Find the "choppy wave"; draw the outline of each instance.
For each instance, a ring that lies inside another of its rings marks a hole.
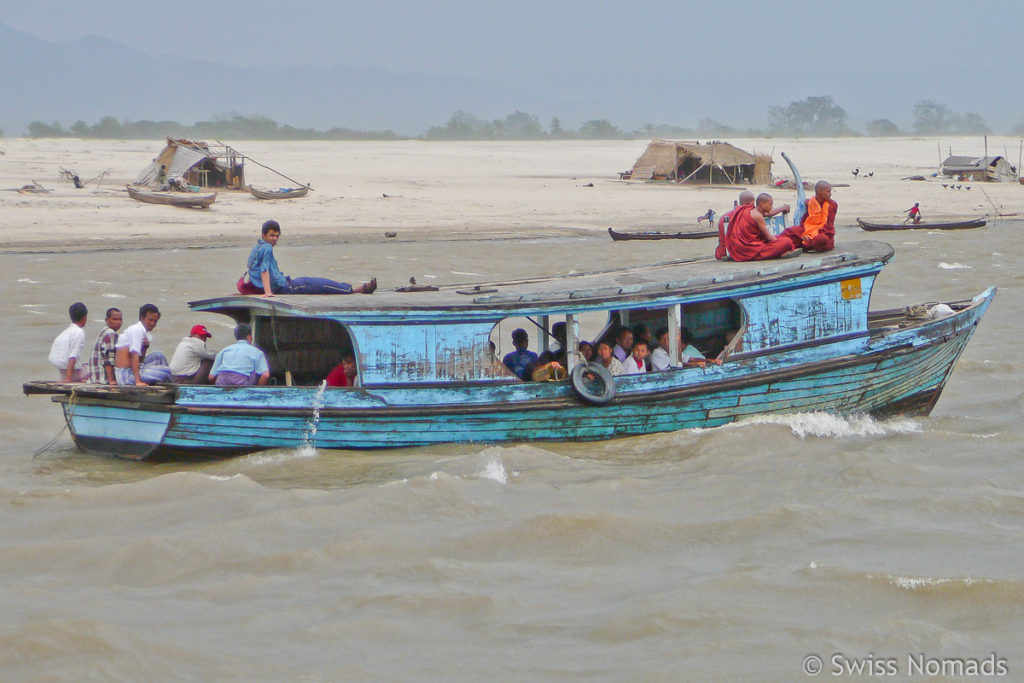
[[[938,266],[940,269],[949,270],[973,269],[973,266],[957,263],[939,262]]]
[[[921,423],[907,418],[899,418],[879,421],[867,415],[843,417],[824,412],[779,414],[752,417],[738,422],[735,426],[771,424],[788,426],[793,433],[803,439],[809,436],[832,438],[867,436],[885,436],[891,434],[917,433],[922,431]]]

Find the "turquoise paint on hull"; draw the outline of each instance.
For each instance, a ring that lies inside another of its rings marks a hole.
[[[537,279],[532,290],[517,295],[517,282],[494,294],[463,296],[461,292],[417,293],[412,299],[386,293],[372,297],[284,297],[272,300],[236,296],[192,304],[193,308],[251,317],[283,343],[316,338],[296,331],[323,328],[328,336],[344,326],[357,351],[362,388],[327,390],[312,386],[243,387],[177,386],[161,394],[89,393],[61,398],[79,444],[87,449],[145,458],[149,449],[167,453],[228,454],[271,448],[389,448],[441,443],[592,440],[721,425],[756,414],[822,411],[840,414],[928,413],[995,293],[990,289],[946,319],[924,320],[899,312],[880,312],[869,322],[869,297],[877,273],[893,253],[888,245],[865,242],[859,250],[768,264],[671,263],[620,272]],[[690,319],[742,325],[742,347],[731,348],[725,365],[618,377],[616,399],[607,406],[583,404],[567,382],[522,382],[494,373],[493,355],[485,350],[491,328],[501,320],[521,315],[575,315],[595,311],[618,315],[656,310],[678,325],[678,305],[695,305]],[[304,377],[321,377],[317,368],[304,368]]]

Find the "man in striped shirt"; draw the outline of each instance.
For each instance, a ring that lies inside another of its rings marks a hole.
[[[111,308],[106,311],[105,326],[96,339],[91,356],[88,369],[88,383],[117,385],[114,374],[115,350],[118,334],[123,322],[122,312],[116,308]]]

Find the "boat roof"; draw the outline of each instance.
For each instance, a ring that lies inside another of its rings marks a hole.
[[[860,266],[881,266],[895,253],[888,243],[877,241],[859,241],[839,245],[831,252],[804,254],[796,258],[749,262],[723,262],[710,257],[695,258],[600,271],[565,274],[498,282],[440,285],[427,291],[404,291],[380,288],[372,295],[276,295],[270,298],[237,294],[188,302],[192,310],[235,315],[245,312],[259,312],[316,317],[391,311],[457,311],[530,308],[535,307],[589,305],[606,301],[640,300],[708,293],[754,283],[810,276],[836,269]]]

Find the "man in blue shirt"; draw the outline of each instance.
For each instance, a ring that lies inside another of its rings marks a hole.
[[[262,227],[262,237],[251,251],[247,265],[248,283],[244,275],[238,286],[239,291],[244,294],[260,294],[264,297],[271,297],[275,294],[342,294],[359,293],[372,294],[377,286],[375,278],[357,288],[353,288],[350,284],[323,278],[309,277],[289,278],[279,270],[273,250],[281,236],[281,229],[277,220],[267,220]]]
[[[209,374],[210,378],[219,386],[267,385],[270,375],[267,361],[264,353],[252,345],[252,331],[250,326],[244,323],[236,326],[234,333],[236,343],[224,348],[217,354]]]
[[[518,328],[512,332],[511,337],[516,350],[505,355],[503,359],[504,365],[518,377],[525,381],[529,381],[533,370],[538,362],[538,355],[528,349],[529,339],[528,334],[523,328]]]

